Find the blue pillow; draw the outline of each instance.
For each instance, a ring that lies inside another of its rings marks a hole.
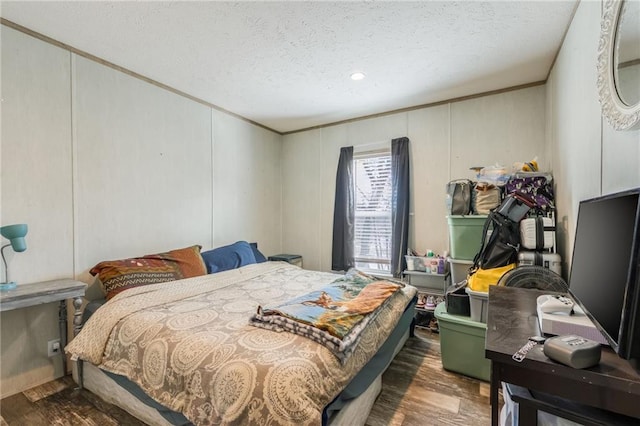
[[[256,259],[253,250],[247,241],[239,241],[233,244],[221,247],[201,253],[205,265],[209,274],[237,268],[247,265],[256,263]]]
[[[267,261],[267,259],[259,250],[256,242],[252,242],[254,243],[250,243],[250,245],[253,251],[256,261],[256,263],[262,263]]]

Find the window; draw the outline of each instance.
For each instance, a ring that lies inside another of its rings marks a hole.
[[[390,273],[391,257],[392,230],[391,199],[392,194],[391,173],[391,156],[389,151],[378,151],[354,155],[355,214],[355,230],[354,253],[355,266],[360,269],[375,273]]]
[[[409,213],[410,200],[409,195],[410,172],[409,163],[409,139],[405,137],[392,139],[390,147],[379,151],[354,155],[354,146],[341,147],[336,176],[336,194],[334,202],[334,212],[331,268],[335,271],[346,271],[350,268],[355,267],[383,275],[401,276],[404,265],[403,255],[407,250]]]

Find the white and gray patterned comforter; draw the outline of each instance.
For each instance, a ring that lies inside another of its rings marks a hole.
[[[65,349],[74,358],[90,362],[105,370],[128,377],[159,403],[184,415],[196,425],[230,424],[291,425],[320,424],[323,408],[335,398],[385,341],[416,292],[413,286],[405,286],[382,310],[365,330],[352,355],[343,366],[326,347],[302,336],[252,327],[247,323],[259,304],[282,302],[325,286],[336,278],[335,274],[310,271],[280,262],[268,262],[210,275],[130,289],[116,296],[94,313],[78,335]]]

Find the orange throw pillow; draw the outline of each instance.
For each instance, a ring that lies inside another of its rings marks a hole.
[[[104,288],[108,300],[124,290],[145,285],[171,281],[198,276],[206,274],[206,268],[200,254],[201,246],[196,245],[190,247],[174,250],[164,253],[146,255],[142,257],[100,262],[90,270],[91,275],[98,276]]]

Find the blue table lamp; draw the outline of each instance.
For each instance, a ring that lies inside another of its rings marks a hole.
[[[28,229],[27,224],[17,224],[13,225],[9,225],[0,227],[0,234],[5,238],[11,242],[5,245],[0,249],[0,253],[5,269],[5,282],[0,283],[0,291],[10,290],[16,287],[16,282],[9,282],[9,276],[8,269],[4,253],[5,248],[11,246],[15,252],[22,252],[26,250],[26,242],[24,237],[26,236]]]

